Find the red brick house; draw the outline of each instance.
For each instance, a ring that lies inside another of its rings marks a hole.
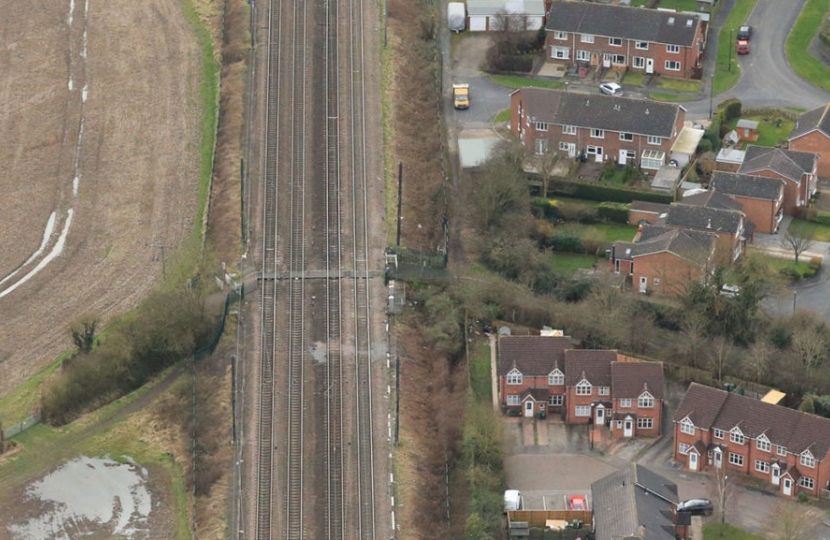
[[[793,215],[797,208],[806,208],[811,197],[817,192],[817,155],[813,153],[803,152],[751,145],[747,147],[743,163],[738,170],[739,173],[776,178],[784,181],[785,185],[783,206],[785,215]]]
[[[661,215],[666,213],[670,207],[669,204],[649,202],[650,201],[639,201],[635,200],[630,203],[629,212],[628,223],[632,225],[638,225],[644,222],[651,223],[658,219]]]
[[[611,428],[613,434],[619,437],[656,436],[660,434],[664,382],[662,364],[624,357],[611,350],[574,350],[570,337],[526,336],[501,336],[498,341],[499,401],[504,408],[518,410],[526,417],[532,417],[541,412],[560,415],[566,423],[590,423]],[[619,421],[613,421],[619,411]]]
[[[718,171],[714,171],[710,186],[713,191],[725,194],[741,204],[742,210],[749,221],[755,225],[755,231],[768,234],[777,232],[783,217],[784,181],[774,178]]]
[[[781,494],[792,497],[802,491],[817,498],[823,489],[828,489],[830,480],[830,419],[759,401],[740,395],[692,383],[674,416],[674,459],[688,469],[694,471],[721,467],[760,479],[777,488]]]
[[[685,109],[679,105],[595,94],[590,95],[535,88],[524,88],[513,91],[510,96],[511,117],[510,126],[513,135],[525,146],[533,149],[535,153],[562,152],[573,158],[583,154],[597,163],[612,160],[620,164],[636,163],[643,169],[656,170],[667,163],[672,148],[683,127]]]
[[[569,66],[584,66],[613,69],[624,71],[630,69],[641,73],[683,78],[699,77],[705,40],[700,18],[695,15],[586,2],[553,2],[549,11],[546,26],[546,50],[549,61]]]
[[[747,242],[751,242],[755,225],[747,221],[739,203],[725,195],[712,191],[687,197],[679,203],[673,204],[664,218],[657,220],[654,224],[713,233],[718,237],[715,259],[715,264],[726,264],[736,261],[744,251]]]
[[[645,225],[633,242],[616,242],[612,244],[609,262],[611,272],[626,277],[626,282],[641,293],[657,292],[666,295],[678,294],[688,283],[705,281],[708,277],[710,269],[715,267],[714,261],[718,239],[716,233],[655,225]]]
[[[823,179],[830,179],[830,103],[816,109],[806,112],[799,117],[789,137],[789,150],[812,153],[818,154],[819,158],[816,174]]]

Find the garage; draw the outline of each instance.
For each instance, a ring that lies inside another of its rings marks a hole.
[[[469,29],[471,32],[478,31],[487,31],[487,26],[488,16],[484,15],[474,15],[473,16],[471,12],[469,19]]]
[[[544,23],[545,10],[543,0],[468,0],[467,5],[469,31],[478,32],[500,30],[506,15],[512,19],[510,26],[516,29],[537,30],[542,27]]]

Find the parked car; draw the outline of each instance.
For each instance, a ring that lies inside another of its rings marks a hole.
[[[523,504],[521,492],[517,490],[506,490],[504,494],[504,513],[511,511],[517,511],[522,509]]]
[[[737,41],[747,41],[750,39],[752,32],[752,26],[744,25],[739,28],[737,35]]]
[[[607,95],[618,96],[623,95],[623,90],[620,84],[612,82],[601,84],[599,88],[602,93]]]
[[[713,507],[712,502],[708,499],[691,499],[681,502],[677,506],[677,512],[686,512],[695,515],[711,515],[713,511]]]
[[[741,40],[736,43],[736,52],[738,55],[745,54],[749,54],[750,50],[750,46],[748,40]]]
[[[574,495],[569,497],[568,498],[568,506],[570,510],[577,511],[582,511],[587,510],[587,506],[586,501],[584,496],[578,495]]]

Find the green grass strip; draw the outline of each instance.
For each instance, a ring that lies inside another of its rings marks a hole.
[[[808,48],[818,32],[824,18],[830,8],[830,0],[807,0],[801,13],[791,31],[786,43],[786,53],[788,61],[795,72],[802,78],[830,92],[830,69],[808,52]]]
[[[668,102],[676,102],[693,101],[699,98],[698,97],[692,96],[672,94],[673,93],[655,92],[650,92],[649,95],[653,100]]]
[[[734,51],[737,32],[740,26],[744,25],[755,6],[757,0],[737,0],[729,16],[720,30],[718,41],[718,47],[714,88],[715,95],[722,93],[735,85],[740,78],[740,68],[735,50]],[[729,68],[731,63],[731,72]]]
[[[516,88],[533,87],[551,89],[562,89],[566,87],[562,81],[545,79],[535,79],[526,77],[511,75],[489,75],[490,79],[495,83],[508,88]]]

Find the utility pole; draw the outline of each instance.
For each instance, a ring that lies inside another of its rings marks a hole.
[[[166,269],[165,250],[164,252],[166,246],[159,243],[153,242],[145,245],[149,247],[160,250],[161,254],[162,263],[163,269],[163,278],[167,279],[166,278]],[[156,260],[155,258],[154,256],[154,260]]]
[[[398,173],[398,194],[397,217],[397,223],[396,246],[400,248],[401,242],[401,231],[402,209],[402,173],[403,167],[402,162],[399,162]]]
[[[715,74],[713,72],[710,76],[710,105],[709,118],[712,119],[713,117],[713,108],[714,86],[714,78]]]

